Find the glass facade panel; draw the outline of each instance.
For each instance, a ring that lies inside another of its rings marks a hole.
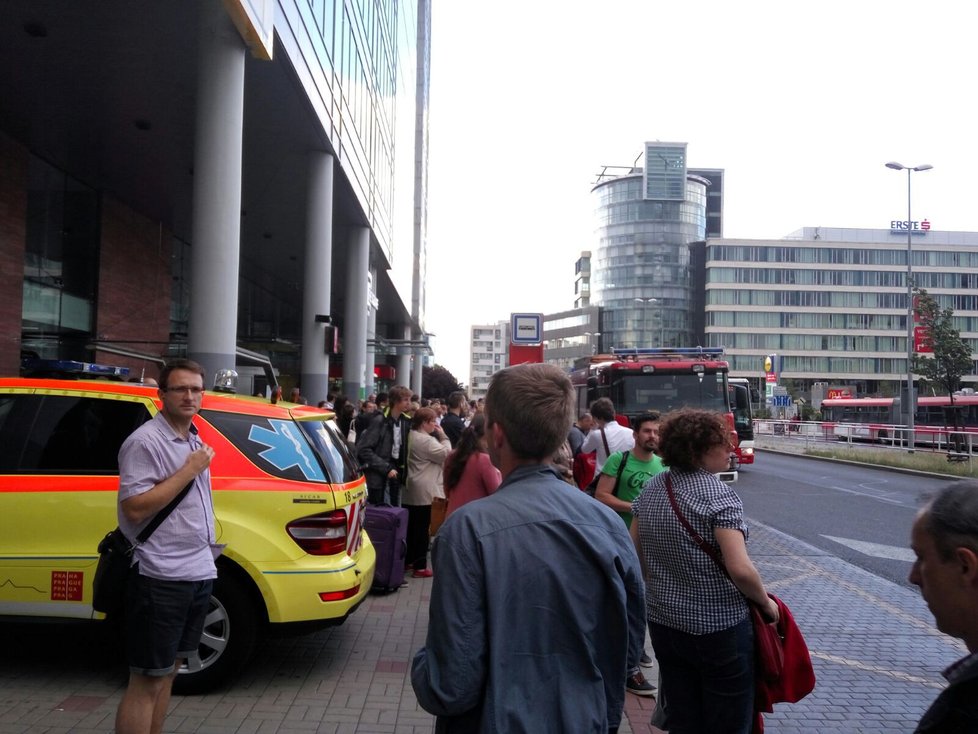
[[[88,360],[91,354],[86,345],[91,341],[94,326],[98,265],[99,222],[100,210],[98,193],[33,155],[29,161],[22,317],[22,349],[45,358]]]
[[[689,311],[690,307],[690,256],[688,243],[704,239],[706,227],[706,185],[694,177],[683,177],[685,197],[679,201],[643,201],[642,177],[635,173],[599,184],[593,191],[597,203],[596,212],[598,245],[592,252],[591,302],[603,306],[606,320],[602,322],[602,344],[613,347],[684,346],[690,343]]]
[[[686,144],[668,144],[646,143],[645,149],[644,188],[644,198],[648,200],[661,200],[682,201],[686,199]],[[705,219],[705,192],[703,198],[704,215]]]

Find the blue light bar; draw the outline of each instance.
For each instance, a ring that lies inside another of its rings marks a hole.
[[[651,347],[649,348],[612,348],[612,354],[616,356],[629,356],[633,357],[646,356],[652,357],[681,356],[721,358],[724,352],[723,347],[689,347],[685,348]]]
[[[22,360],[21,365],[22,372],[35,374],[40,373],[47,375],[69,377],[81,377],[85,376],[104,377],[109,377],[121,379],[126,378],[130,372],[130,368],[117,366],[83,362],[71,360],[56,360],[31,358]]]

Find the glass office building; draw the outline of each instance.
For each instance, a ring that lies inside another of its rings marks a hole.
[[[139,3],[38,3],[33,0],[8,0],[0,30],[0,263],[0,374],[16,374],[22,356],[111,362],[150,376],[171,356],[189,354],[209,371],[236,365],[240,372],[270,363],[287,386],[299,383],[312,402],[325,397],[338,379],[351,397],[371,391],[375,365],[396,368],[396,380],[420,389],[421,355],[425,352],[424,303],[431,14],[429,0],[350,2],[335,0],[210,0]],[[266,390],[267,384],[241,382],[247,392]]]
[[[602,344],[607,347],[628,347],[689,346],[692,339],[690,317],[691,307],[689,242],[706,239],[708,190],[714,185],[713,180],[686,167],[686,143],[646,143],[644,157],[647,166],[602,173],[592,191],[596,199],[596,245],[592,247],[591,303],[602,307]],[[719,235],[721,205],[718,194],[714,204],[715,230]],[[722,171],[716,171],[717,187],[722,180]]]

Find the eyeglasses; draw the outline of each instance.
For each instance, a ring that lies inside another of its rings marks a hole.
[[[189,394],[193,396],[198,396],[204,392],[204,388],[195,386],[179,386],[175,387],[160,388],[161,392],[166,392],[178,394]]]

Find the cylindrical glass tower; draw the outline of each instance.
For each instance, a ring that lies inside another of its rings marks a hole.
[[[609,347],[692,347],[689,318],[690,300],[689,243],[706,239],[706,193],[709,182],[702,177],[686,173],[683,161],[684,199],[662,200],[648,198],[649,180],[640,167],[627,174],[598,183],[592,191],[596,198],[596,247],[592,257],[592,303],[603,307],[602,342]]]

